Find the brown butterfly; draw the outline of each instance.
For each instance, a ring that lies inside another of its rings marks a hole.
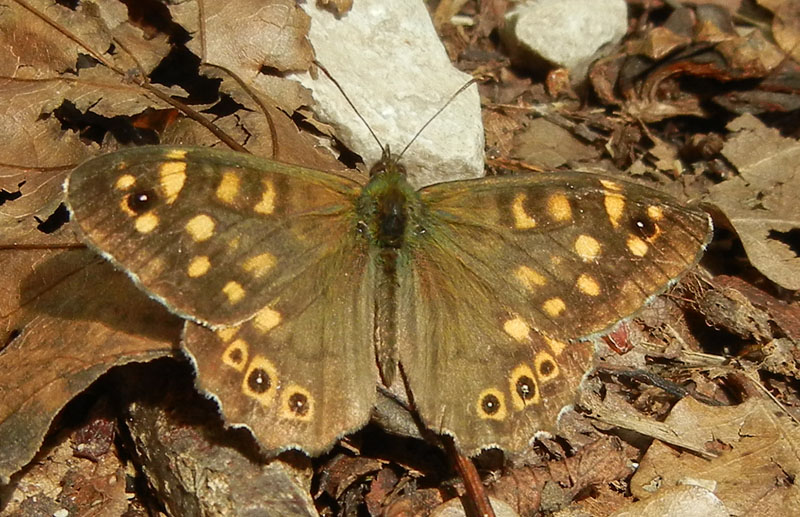
[[[711,236],[711,221],[705,212],[685,207],[657,191],[611,178],[571,172],[528,174],[439,183],[415,190],[407,182],[403,168],[387,152],[365,185],[331,174],[246,155],[203,148],[150,146],[128,149],[89,160],[73,171],[66,187],[69,207],[85,241],[123,270],[148,294],[186,320],[183,347],[198,367],[197,386],[217,399],[229,425],[247,426],[269,453],[295,448],[313,455],[329,449],[338,438],[365,425],[376,402],[376,382],[403,381],[423,424],[434,432],[452,436],[459,450],[471,456],[488,447],[520,452],[539,431],[552,431],[561,408],[571,403],[592,356],[592,345],[581,338],[604,332],[667,288],[697,262]]]

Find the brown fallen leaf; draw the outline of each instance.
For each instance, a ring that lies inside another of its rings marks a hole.
[[[632,494],[641,499],[657,496],[661,491],[680,484],[690,484],[704,486],[713,492],[734,515],[786,515],[786,509],[800,507],[800,489],[793,481],[800,472],[800,425],[788,415],[778,409],[773,401],[765,398],[754,397],[737,406],[721,407],[706,406],[688,397],[677,403],[665,421],[681,439],[718,452],[718,457],[710,459],[677,450],[657,440],[650,446],[630,484]]]
[[[128,278],[86,249],[69,251],[0,249],[0,273],[6,281],[5,293],[0,303],[0,329],[3,346],[0,353],[0,483],[7,483],[10,475],[26,464],[35,454],[56,415],[65,404],[112,367],[136,361],[142,362],[173,354],[183,323],[134,287]],[[18,278],[18,285],[10,281]]]
[[[729,124],[728,128],[736,133],[729,138],[721,153],[740,171],[738,175],[710,188],[708,199],[722,211],[740,238],[751,264],[773,282],[787,289],[795,290],[800,289],[800,258],[794,244],[796,232],[800,232],[800,205],[797,201],[800,194],[800,145],[796,140],[781,136],[777,130],[768,128],[752,115],[743,115]]]

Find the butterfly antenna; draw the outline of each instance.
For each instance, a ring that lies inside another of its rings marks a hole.
[[[384,154],[386,153],[386,149],[368,123],[358,110],[345,91],[339,83],[323,65],[316,61],[314,61],[315,65],[320,69],[337,88],[358,117],[364,124]]]
[[[465,90],[473,84],[477,82],[478,79],[472,78],[463,85],[454,93],[450,97],[445,104],[440,107],[422,126],[397,156],[398,160],[414,142],[419,136],[436,117],[449,106],[454,99]]]

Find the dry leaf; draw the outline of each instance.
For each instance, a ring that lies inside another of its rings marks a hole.
[[[729,138],[722,151],[724,155],[738,170],[740,174],[711,188],[709,198],[725,215],[739,236],[751,263],[769,279],[785,288],[795,290],[800,289],[800,258],[793,243],[797,240],[795,234],[800,231],[800,205],[797,201],[800,196],[800,145],[793,139],[782,137],[777,130],[768,128],[752,115],[743,115],[727,126],[737,133]]]
[[[56,415],[66,403],[87,387],[111,367],[134,361],[142,362],[172,354],[179,337],[182,321],[170,315],[158,304],[136,289],[127,277],[88,250],[53,251],[11,249],[0,251],[0,270],[4,279],[19,279],[19,284],[4,281],[0,325],[4,346],[0,351],[0,372],[4,373],[0,387],[0,483],[4,483],[34,456]]]
[[[734,515],[785,515],[786,508],[800,508],[800,489],[793,481],[800,473],[800,426],[791,418],[777,409],[771,400],[752,398],[737,406],[727,407],[704,406],[688,396],[676,404],[666,421],[683,439],[718,451],[718,457],[709,459],[671,448],[660,441],[655,441],[648,450],[631,482],[631,492],[641,500],[659,494],[661,490],[681,484],[700,485],[710,489]]]

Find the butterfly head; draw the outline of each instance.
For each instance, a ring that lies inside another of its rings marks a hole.
[[[392,154],[390,148],[387,144],[384,148],[382,145],[382,155],[379,161],[374,164],[370,170],[370,178],[382,175],[398,175],[406,178],[406,169],[400,162],[402,155],[400,154]]]
[[[418,194],[406,179],[406,170],[399,162],[399,155],[392,155],[387,145],[383,152],[381,160],[374,165],[370,172],[370,181],[364,188],[358,202],[358,228],[371,244],[385,250],[399,250],[408,241],[418,224],[422,207]]]

